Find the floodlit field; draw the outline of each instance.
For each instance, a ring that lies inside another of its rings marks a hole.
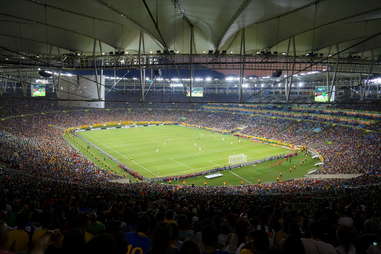
[[[307,172],[314,168],[315,163],[320,162],[316,159],[312,159],[310,156],[306,156],[302,152],[298,156],[294,157],[289,160],[281,159],[273,161],[269,161],[254,165],[220,172],[224,176],[212,179],[206,179],[205,176],[200,176],[186,179],[183,181],[172,182],[171,184],[198,185],[218,186],[229,185],[240,185],[264,183],[276,182],[278,177],[280,182],[296,178],[300,178],[305,176]]]
[[[123,164],[133,169],[146,177],[160,177],[187,174],[228,165],[228,159],[230,155],[243,154],[247,155],[247,161],[263,159],[274,155],[285,154],[289,153],[289,150],[271,145],[253,142],[245,139],[229,135],[225,135],[202,129],[171,125],[164,126],[152,126],[121,129],[95,130],[77,133],[83,138],[94,145],[91,150],[100,149],[109,154]],[[88,151],[84,151],[85,155],[90,153]],[[106,158],[100,159],[106,162]],[[99,152],[95,151],[92,154]]]

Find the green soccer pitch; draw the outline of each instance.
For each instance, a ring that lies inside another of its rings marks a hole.
[[[94,130],[82,132],[77,132],[78,137],[65,138],[98,166],[111,170],[115,173],[126,176],[126,173],[117,167],[117,163],[113,161],[99,151],[102,151],[133,170],[148,178],[172,176],[188,174],[229,165],[229,155],[245,154],[248,161],[258,160],[281,154],[287,154],[293,151],[280,147],[256,142],[230,135],[226,135],[203,129],[172,125],[163,125],[159,126],[144,126],[128,128],[119,128],[103,130]],[[262,182],[270,182],[275,181],[280,172],[284,172],[284,180],[303,176],[317,162],[309,157],[299,155],[286,163],[284,162],[271,161],[228,171],[222,171],[223,177],[207,180],[203,176],[185,179],[186,184],[204,185],[206,181],[212,185],[222,185],[226,181],[229,185],[257,183],[258,179]],[[298,166],[291,173],[287,173],[291,166]]]

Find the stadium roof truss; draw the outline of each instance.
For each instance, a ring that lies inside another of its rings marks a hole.
[[[245,29],[246,37],[246,53],[254,53],[263,50],[286,52],[289,38],[295,38],[298,55],[314,52],[329,54],[330,48],[337,45],[345,49],[347,45],[380,33],[381,2],[372,0],[348,0],[344,2],[340,0],[281,0],[220,0],[216,1],[192,0],[69,0],[9,0],[0,2],[0,46],[19,52],[50,55],[58,50],[52,52],[51,47],[63,52],[79,52],[92,55],[92,46],[94,38],[102,43],[103,52],[118,50],[137,54],[139,45],[139,35],[143,31],[146,51],[171,50],[181,53],[190,53],[189,41],[192,33],[194,42],[193,53],[201,54],[210,50],[217,50],[235,54],[240,53],[240,35]],[[359,54],[368,55],[371,49],[378,51],[380,38],[378,37],[352,48],[345,54]]]
[[[246,76],[267,76],[278,70],[283,72],[279,82],[284,83],[287,102],[296,75],[312,72],[325,73],[317,76],[331,86],[339,79],[346,79],[363,81],[381,73],[381,66],[379,62],[381,54],[381,2],[372,0],[348,0],[344,2],[340,0],[220,0],[80,0],[9,0],[0,2],[0,64],[2,68],[1,79],[8,75],[3,73],[8,69],[18,72],[12,78],[20,77],[21,69],[46,68],[60,71],[102,69],[135,69],[139,71],[142,90],[145,85],[145,69],[188,69],[191,81],[189,85],[193,86],[194,74],[197,70],[206,68],[224,73],[228,70],[239,76],[239,101],[241,102],[243,84]]]

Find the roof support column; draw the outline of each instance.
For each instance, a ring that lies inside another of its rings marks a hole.
[[[23,80],[20,69],[17,69],[18,77],[18,79],[20,83],[22,91],[23,96],[26,97],[27,95],[28,86],[28,82],[27,82],[24,80]],[[14,88],[16,88],[16,84],[15,83]]]
[[[142,31],[140,32],[139,41],[138,57],[139,65],[140,76],[141,94],[141,101],[144,102],[145,100],[145,67],[142,66],[142,52],[143,54],[143,65],[145,62],[145,58],[144,54],[145,54],[144,35]]]
[[[292,41],[292,40],[291,36],[288,41],[288,44],[286,54],[287,60],[286,67],[287,65],[286,72],[286,77],[284,85],[284,91],[286,102],[288,101],[287,97],[288,91],[288,86],[289,70],[289,54]]]
[[[329,86],[328,93],[328,102],[330,103],[332,100],[332,95],[334,91],[334,86],[336,81],[337,71],[337,67],[336,67],[335,71],[334,71],[332,79]],[[336,66],[338,66],[338,62],[337,60],[337,64]]]
[[[240,71],[239,90],[239,103],[243,103],[243,87],[245,68],[245,56],[246,52],[245,37],[245,28],[243,28],[241,32],[241,36],[240,53]]]
[[[374,53],[372,49],[371,52],[371,59],[372,63],[371,64],[369,67],[369,69],[367,77],[364,83],[364,84],[361,85],[360,90],[360,100],[363,101],[365,100],[366,94],[367,96],[366,90],[369,85],[369,80],[371,76],[373,71],[373,67],[375,62]]]
[[[374,53],[372,49],[370,52],[370,53],[372,61],[371,65],[369,67],[368,75],[365,81],[364,85],[361,86],[360,93],[360,100],[363,101],[364,101],[368,93],[367,92],[366,93],[367,87],[370,91],[369,80],[372,74],[373,70],[373,68],[375,60]]]
[[[55,91],[59,89],[58,84],[60,83],[61,73],[60,71],[57,77],[58,78],[53,77],[52,90],[53,93],[55,93]]]
[[[327,91],[331,90],[330,89],[330,79],[331,81],[330,77],[330,73],[329,69],[327,69],[326,74],[326,85],[325,86]]]
[[[286,103],[288,103],[292,87],[293,77],[295,68],[296,56],[296,52],[295,37],[293,37],[289,39],[289,40],[287,52],[287,57],[289,56],[289,52],[291,44],[292,44],[293,54],[292,66],[291,71],[291,75],[287,75],[285,86],[285,95]]]
[[[100,84],[102,79],[101,79],[102,77],[100,76],[98,80],[98,76],[97,60],[96,53],[96,47],[97,41],[98,40],[94,39],[93,46],[93,63],[95,75],[95,80],[97,91],[98,99],[101,100],[100,91]],[[101,70],[101,74],[99,75],[102,75],[102,71]]]
[[[193,24],[190,24],[190,42],[189,49],[190,54],[189,54],[190,72],[190,77],[189,94],[189,99],[190,103],[192,101],[193,91],[192,92],[194,82],[194,78],[193,61],[193,53],[194,35],[194,28]]]
[[[103,55],[102,44],[100,40],[98,41],[99,43],[99,47],[100,55],[102,56]]]
[[[338,70],[339,63],[340,57],[340,53],[339,45],[336,45],[337,58],[336,65],[334,71],[333,76],[328,88],[328,102],[330,103],[332,99],[332,95],[333,93],[334,87],[336,80],[336,78]]]

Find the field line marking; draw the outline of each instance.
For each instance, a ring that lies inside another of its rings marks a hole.
[[[189,165],[175,159],[171,158],[170,157],[171,160],[186,167],[190,170],[192,169],[194,169],[189,166]]]
[[[152,175],[156,177],[159,177],[155,174],[150,170],[134,160],[129,158],[123,154],[116,150],[110,148],[108,145],[104,144],[102,144],[112,150],[116,153],[123,157],[124,158],[131,161],[142,168],[148,172]]]
[[[230,171],[230,173],[241,179],[250,184],[254,184],[252,182],[241,176],[232,171]]]
[[[137,162],[136,161],[131,159],[132,162],[141,167],[148,172],[154,176],[157,177],[159,176],[155,174],[150,170],[141,164]],[[125,158],[129,159],[126,157],[125,157]]]
[[[119,164],[123,164],[121,162],[114,157],[108,153],[92,142],[83,136],[79,135],[74,136],[80,139],[86,143],[90,146],[97,150],[104,155],[105,155],[115,162]]]

